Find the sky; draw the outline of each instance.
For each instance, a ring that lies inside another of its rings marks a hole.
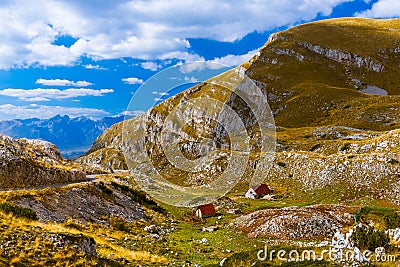
[[[149,78],[161,71],[173,66],[200,61],[231,66],[235,66],[248,60],[267,41],[269,34],[307,22],[338,17],[356,17],[389,18],[400,16],[400,1],[396,0],[205,0],[154,0],[140,1],[118,0],[94,0],[90,1],[70,0],[37,0],[33,1],[15,0],[0,0],[0,120],[23,119],[35,117],[45,119],[59,114],[74,117],[84,116],[95,118],[124,114],[132,97],[139,88],[143,88]],[[172,95],[161,84],[156,88],[144,88],[148,91],[133,109],[137,114]],[[183,73],[184,81],[194,83],[200,79],[190,73]]]

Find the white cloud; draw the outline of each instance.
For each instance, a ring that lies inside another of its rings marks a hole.
[[[41,97],[29,97],[27,98],[20,98],[20,100],[23,99],[23,101],[32,102],[43,102],[50,101],[50,99],[49,98]]]
[[[155,63],[156,62],[146,61],[148,62],[143,62],[142,61],[141,66],[143,69],[147,69],[152,71],[156,71],[160,69],[161,67],[162,69],[162,65]]]
[[[152,94],[163,96],[166,96],[170,94],[166,92],[163,92],[153,91]]]
[[[291,25],[301,21],[308,21],[320,14],[328,15],[336,5],[352,0],[274,0],[266,1],[244,0],[208,0],[132,1],[127,0],[111,1],[97,1],[95,6],[91,1],[67,0],[54,1],[49,0],[24,1],[20,0],[11,0],[0,3],[0,55],[0,70],[14,67],[75,65],[83,55],[96,59],[107,59],[129,57],[147,60],[165,60],[173,58],[186,61],[204,60],[199,56],[189,52],[189,38],[205,38],[223,41],[235,41],[254,31],[263,32],[280,26]],[[54,42],[59,35],[70,35],[78,40],[70,47],[55,45]],[[397,1],[381,0],[381,3],[393,3],[392,8],[397,9]],[[396,12],[392,11],[378,12],[390,15]]]
[[[371,9],[361,12],[355,14],[356,16],[365,17],[380,18],[399,17],[400,15],[400,2],[397,0],[379,0],[379,1],[373,4]]]
[[[207,69],[216,70],[227,67],[229,66],[223,65],[220,63],[209,61],[195,61],[197,62],[193,62],[185,64],[179,63],[175,65],[180,66],[179,69],[180,72],[184,74],[193,73],[191,72],[198,71],[202,71]]]
[[[130,77],[128,78],[123,78],[122,81],[126,84],[143,84],[143,80],[135,77]]]
[[[119,115],[128,116],[132,116],[134,117],[139,116],[144,113],[146,112],[142,110],[135,110],[133,111],[124,111],[118,114]]]
[[[186,82],[193,83],[198,82],[198,79],[193,76],[190,77],[186,76],[185,75],[184,79]]]
[[[83,67],[85,67],[87,69],[104,70],[108,70],[108,69],[103,67],[99,65],[86,64],[88,65],[83,65]]]
[[[155,103],[156,102],[161,101],[164,99],[162,98],[154,98]]]
[[[78,117],[82,116],[91,117],[104,117],[110,113],[100,109],[86,108],[70,107],[56,106],[52,106],[32,104],[27,106],[18,106],[10,104],[6,104],[4,105],[0,105],[0,120],[21,119],[35,118],[46,119],[53,117],[57,115],[67,115],[71,117]]]
[[[17,89],[10,88],[6,89],[0,90],[0,95],[12,97],[15,97],[22,101],[47,101],[51,99],[63,99],[79,97],[90,96],[102,96],[105,94],[114,92],[114,89],[102,89],[98,90],[83,88],[70,88],[65,90],[53,89],[45,89],[39,88],[27,90],[25,89]]]
[[[229,66],[237,66],[249,60],[256,54],[258,50],[252,50],[245,54],[241,55],[232,55],[230,54],[226,56],[218,58],[214,58],[214,59],[210,61],[212,62]]]
[[[76,82],[64,79],[45,79],[39,78],[41,79],[37,79],[36,84],[40,84],[48,86],[67,86],[82,87],[86,87],[92,85],[92,83],[85,81],[78,81]]]
[[[163,55],[159,56],[158,55],[158,59],[163,60],[172,59],[170,58],[182,60],[186,62],[200,61],[204,61],[204,58],[196,54],[192,54],[187,52],[177,51],[172,52],[164,53]]]

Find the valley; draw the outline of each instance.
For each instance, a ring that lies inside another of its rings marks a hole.
[[[272,194],[258,199],[247,199],[245,195],[255,168],[260,161],[260,131],[254,114],[240,96],[212,83],[203,82],[163,101],[143,115],[113,124],[100,135],[84,155],[75,160],[65,160],[56,147],[48,142],[0,136],[0,155],[2,159],[0,170],[0,266],[302,266],[361,266],[372,263],[376,266],[398,266],[400,239],[400,88],[400,19],[382,20],[348,18],[327,20],[305,24],[272,35],[264,46],[253,58],[235,69],[244,73],[260,88],[267,99],[275,121],[276,146],[270,168],[258,177],[272,189]],[[238,113],[249,136],[250,155],[242,178],[231,191],[213,203],[216,213],[209,217],[200,219],[195,213],[197,208],[176,207],[159,201],[144,192],[135,180],[137,173],[131,171],[125,156],[127,151],[138,158],[144,153],[165,181],[184,186],[194,186],[215,180],[228,168],[232,150],[231,137],[212,120],[187,121],[182,130],[176,131],[175,125],[164,124],[171,112],[189,101],[200,97],[207,97],[224,102]],[[197,159],[202,152],[197,145],[203,137],[218,140],[218,158],[201,172],[190,173],[170,163],[162,150],[162,132],[172,129],[184,148],[186,159]],[[326,249],[338,249],[339,242],[345,244],[341,249],[356,256],[352,258],[333,260],[326,255],[319,260],[283,261],[277,258],[267,261],[257,258],[262,249],[304,252],[309,249],[320,255]],[[124,140],[124,126],[145,120],[146,143],[144,147],[135,147]],[[397,259],[392,262],[369,262],[359,254],[367,249],[375,253],[378,248]]]

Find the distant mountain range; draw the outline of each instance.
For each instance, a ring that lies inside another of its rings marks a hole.
[[[95,120],[85,117],[70,118],[69,116],[62,116],[58,115],[49,119],[39,119],[35,118],[22,120],[18,119],[6,121],[0,121],[0,133],[6,135],[16,138],[20,138],[39,139],[51,142],[57,146],[64,157],[71,158],[75,158],[85,153],[90,147],[95,139],[106,129],[114,124],[124,120],[124,116],[106,117],[99,120]]]

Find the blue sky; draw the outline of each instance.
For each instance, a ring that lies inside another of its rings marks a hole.
[[[37,117],[49,118],[58,114],[74,117],[87,116],[96,118],[121,114],[125,111],[134,92],[153,75],[166,68],[179,64],[200,61],[213,62],[231,66],[235,66],[248,60],[268,39],[269,34],[306,22],[335,17],[350,17],[355,16],[381,18],[398,17],[400,13],[400,0],[252,0],[217,1],[211,0],[132,1],[124,0],[109,1],[105,0],[82,1],[76,0],[45,0],[29,1],[5,0],[0,3],[0,120]],[[164,93],[165,88],[146,89],[151,91],[144,100],[138,102],[137,111],[145,110],[159,100],[171,96]],[[199,79],[191,75],[186,75],[188,82]]]

